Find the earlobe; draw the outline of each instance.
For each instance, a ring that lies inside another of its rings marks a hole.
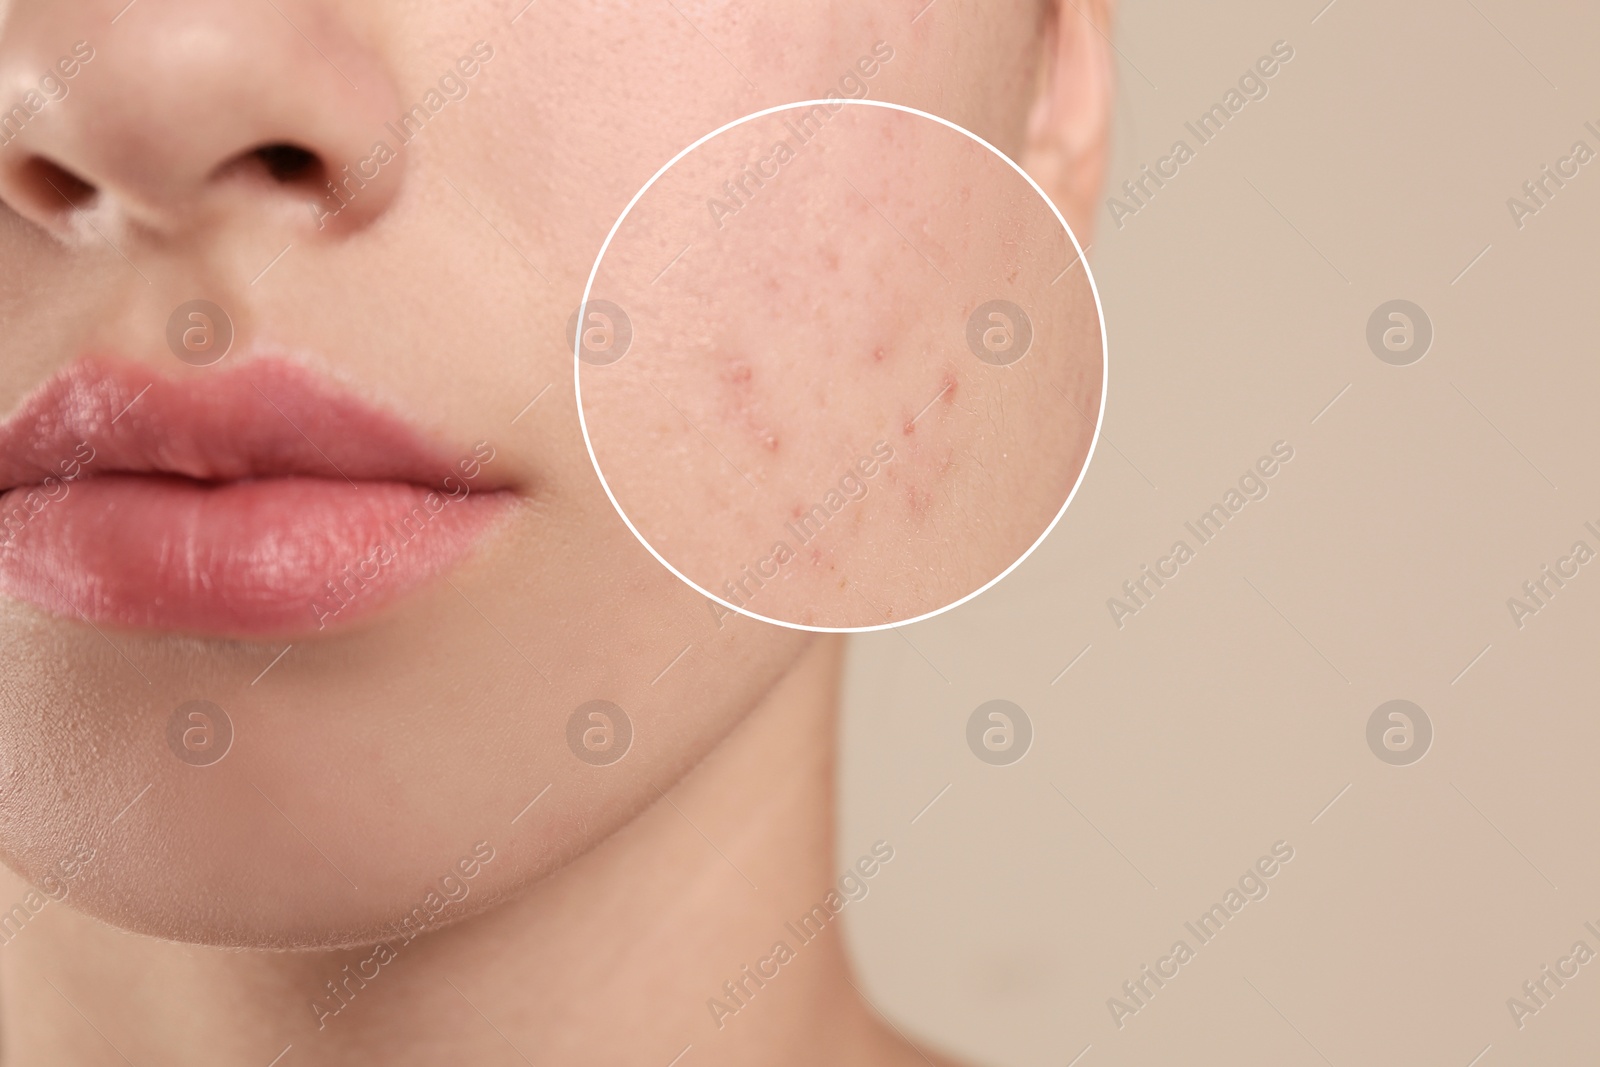
[[[1021,163],[1060,209],[1082,245],[1092,242],[1095,209],[1104,181],[1108,153],[1111,109],[1114,96],[1114,70],[1109,39],[1113,0],[1051,0],[1043,35],[1038,85],[1029,118],[1025,152]]]

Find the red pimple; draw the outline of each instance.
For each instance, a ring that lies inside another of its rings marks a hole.
[[[958,380],[954,372],[947,369],[942,380],[943,390],[942,397],[947,405],[953,403],[958,384]]]
[[[931,492],[924,490],[920,490],[915,486],[907,485],[905,492],[905,497],[908,509],[916,516],[920,518],[925,517],[933,502],[933,496]]]
[[[882,362],[886,357],[885,349],[881,346],[877,346],[873,352],[873,358],[874,362]]]

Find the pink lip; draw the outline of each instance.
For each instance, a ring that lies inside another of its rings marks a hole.
[[[510,501],[505,481],[493,471],[494,448],[486,442],[443,455],[396,417],[379,411],[286,359],[258,358],[186,380],[171,379],[137,365],[84,358],[42,383],[0,427],[0,591],[60,615],[125,626],[226,636],[296,635],[348,624],[428,579],[467,554]]]

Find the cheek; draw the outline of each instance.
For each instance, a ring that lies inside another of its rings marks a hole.
[[[580,369],[584,413],[596,460],[622,511],[653,550],[702,590],[763,617],[815,626],[862,626],[912,617],[956,600],[993,578],[1032,544],[1061,506],[1085,451],[1056,439],[1067,397],[1082,394],[1085,367],[1098,379],[1100,351],[1067,328],[1084,271],[1053,288],[1076,254],[1059,223],[1024,180],[983,146],[930,120],[878,108],[778,115],[707,143],[666,172],[621,224],[596,273],[593,294],[627,308],[635,341],[624,360]],[[973,347],[972,320],[982,321],[978,336],[1020,337],[1017,361],[985,359]],[[983,318],[995,302],[1034,309],[1026,322]],[[1092,431],[1097,392],[1077,432]]]
[[[697,278],[692,301],[651,315],[673,339],[621,374],[585,375],[585,409],[596,458],[622,510],[650,545],[701,588],[743,606],[754,590],[747,575],[777,575],[749,606],[760,615],[816,625],[839,625],[840,617],[829,610],[874,537],[901,543],[926,534],[961,449],[960,408],[971,387],[955,363],[930,357],[942,315],[916,287],[882,283],[905,272],[892,249],[832,242],[820,248],[750,258],[754,269]],[[697,309],[717,306],[713,327]]]

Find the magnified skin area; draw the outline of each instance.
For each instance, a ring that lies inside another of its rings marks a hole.
[[[1099,412],[1103,367],[1100,323],[1089,278],[1069,235],[1039,193],[992,149],[932,118],[871,105],[836,103],[778,111],[724,131],[684,156],[652,184],[622,222],[599,264],[591,293],[625,313],[633,334],[622,357],[587,349],[579,369],[586,429],[599,471],[640,537],[700,590],[765,619],[819,628],[867,627],[911,619],[954,603],[989,583],[1024,555],[1061,511],[1087,458]],[[1027,319],[981,310],[996,300],[1020,307]],[[977,343],[998,349],[981,359],[968,337],[976,313]]]

